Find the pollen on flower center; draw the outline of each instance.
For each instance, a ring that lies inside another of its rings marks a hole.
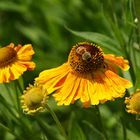
[[[85,42],[81,42],[83,43],[79,43],[74,46],[71,51],[69,55],[69,60],[68,58],[69,63],[73,70],[81,74],[86,73],[88,73],[92,71],[95,71],[103,66],[104,60],[103,53],[101,49],[96,45],[91,43]]]
[[[2,47],[4,48],[0,48],[0,68],[3,67],[4,67],[10,64],[14,61],[15,61],[17,55],[16,51],[12,48],[8,47]]]

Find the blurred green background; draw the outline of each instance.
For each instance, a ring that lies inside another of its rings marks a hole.
[[[140,52],[139,45],[139,22],[137,23],[136,19],[140,20],[140,1],[138,0],[83,0],[0,0],[0,46],[5,46],[12,42],[16,44],[32,44],[35,51],[36,52],[33,59],[36,63],[36,69],[32,72],[26,72],[23,76],[24,85],[26,86],[30,83],[33,83],[34,78],[37,77],[42,70],[52,68],[60,65],[66,61],[70,50],[72,46],[81,41],[90,41],[99,44],[103,49],[105,53],[113,53],[117,55],[123,56],[129,60],[131,65],[130,72],[125,75],[121,72],[119,73],[133,82],[135,86],[134,88],[140,87],[140,78],[136,78],[140,73],[138,73],[140,69],[139,56]],[[70,140],[94,140],[103,140],[104,138],[101,132],[95,113],[92,108],[86,109],[81,108],[79,105],[73,105],[69,107],[57,107],[53,101],[53,106],[64,126],[69,126],[67,131],[69,132]],[[110,102],[105,105],[101,106],[101,111],[105,125],[111,140],[140,140],[140,122],[135,120],[135,117],[125,112],[124,99],[118,99],[114,102]],[[19,139],[19,137],[23,140],[26,139],[31,140],[38,139],[47,140],[47,135],[49,140],[62,140],[47,113],[39,116],[39,123],[41,128],[38,128],[34,118],[23,116],[23,129],[29,128],[22,133],[22,127],[17,125],[14,119],[9,114],[9,117],[3,116],[4,110],[3,105],[1,105],[0,118],[1,122],[7,126],[13,128],[14,131],[18,131],[20,137],[9,136],[5,135],[6,130],[2,129],[0,131],[0,137],[4,140]],[[122,135],[127,132],[127,139]],[[127,127],[126,131],[124,131],[123,127]],[[41,138],[38,131],[41,131]],[[44,120],[44,125],[43,127],[42,120]],[[13,125],[13,121],[16,125]],[[27,134],[29,130],[30,134]],[[44,133],[46,136],[44,139]],[[54,134],[57,136],[52,136]],[[49,122],[49,125],[46,123]]]
[[[111,0],[86,0],[88,1],[82,0],[29,0],[0,0],[0,45],[4,46],[12,42],[16,44],[22,44],[22,45],[30,43],[32,44],[36,53],[34,56],[34,61],[36,62],[37,66],[35,71],[28,74],[28,75],[32,75],[32,78],[26,74],[24,75],[27,82],[30,82],[33,77],[38,76],[39,72],[47,68],[51,68],[59,65],[66,61],[69,51],[73,45],[80,41],[84,41],[86,40],[73,35],[64,27],[68,27],[73,30],[80,31],[96,32],[104,34],[112,37],[114,33],[112,33],[115,29],[112,24],[113,14],[116,14],[116,19],[120,27],[128,32],[131,29],[126,27],[131,25],[128,24],[124,29],[124,22],[129,22],[130,16],[127,8],[129,8],[129,0],[117,0],[119,1]],[[135,2],[140,3],[139,0]],[[138,6],[140,4],[135,4]],[[136,8],[139,9],[139,7]]]

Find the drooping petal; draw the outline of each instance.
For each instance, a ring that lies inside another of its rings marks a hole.
[[[34,62],[24,61],[20,61],[17,63],[19,63],[23,65],[29,70],[33,70],[35,67],[36,66]]]
[[[10,76],[11,74],[10,78],[11,80],[18,79],[19,78],[22,73],[23,75],[23,71],[24,72],[28,69],[23,65],[21,65],[17,63],[13,64],[12,63],[12,67],[10,67]]]
[[[24,45],[22,48],[21,46],[17,53],[19,61],[20,60],[27,60],[25,61],[30,60],[31,60],[33,54],[35,53],[33,49],[31,44],[26,44],[28,45]]]
[[[68,73],[70,70],[67,64],[66,62],[64,65],[60,66],[57,68],[52,69],[50,70],[46,70],[40,73],[39,75],[40,76],[35,79],[36,84],[41,85],[43,85],[44,88],[47,89],[49,94],[58,89],[62,86],[66,78]]]
[[[127,60],[120,56],[121,57],[118,57],[112,54],[107,54],[109,55],[104,55],[104,59],[108,61],[108,62],[113,64],[114,65],[118,66],[119,67],[125,71],[127,71],[129,68],[128,60]]]
[[[77,77],[75,81],[76,82],[72,81],[75,83],[71,92],[66,98],[66,99],[61,98],[64,100],[64,105],[68,105],[73,102],[73,104],[75,100],[74,99],[79,89],[80,83],[80,78]]]
[[[84,84],[79,86],[84,86],[83,90],[84,91],[80,93],[82,93],[80,98],[81,102],[88,102],[89,100],[88,87],[88,80],[86,79],[82,79],[83,83]]]
[[[10,72],[9,71],[10,67],[7,67],[3,69],[3,73],[5,78],[5,81],[8,82],[10,81]]]
[[[89,98],[88,89],[88,79],[83,78],[79,77],[79,86],[74,98],[74,100],[80,99],[82,103],[83,102],[89,102]]]
[[[127,89],[131,87],[132,87],[132,83],[129,81],[121,77],[113,72],[109,70],[106,70],[105,73],[106,76],[114,82],[114,88],[115,86],[118,90],[118,91],[122,92],[125,90],[123,89]]]
[[[67,77],[63,86],[59,92],[59,93],[53,95],[58,102],[58,104],[63,104],[64,102],[67,106],[69,103],[69,101],[66,102],[66,98],[69,98],[69,100],[73,100],[71,99],[73,98],[75,93],[76,93],[76,90],[78,87],[79,82],[75,82],[77,81],[77,77],[70,73],[69,73]]]
[[[11,81],[10,80],[10,78],[9,67],[6,67],[0,70],[0,83],[7,82]]]
[[[3,83],[3,78],[4,80],[3,73],[3,69],[1,69],[0,72],[0,83]]]
[[[90,99],[90,101],[92,105],[96,105],[100,103],[103,103],[109,100],[112,100],[116,98],[123,97],[126,89],[131,87],[132,86],[131,82],[128,81],[109,70],[108,70],[104,73],[100,72],[96,72],[96,73],[92,79],[94,80],[88,81],[88,92]]]
[[[85,82],[86,81],[82,80],[82,78],[80,79],[79,88],[76,95],[75,94],[74,100],[80,99],[82,96],[83,91],[84,93],[85,86],[83,86]]]
[[[68,64],[66,63],[56,68],[51,69],[42,71],[39,75],[40,76],[35,79],[35,80],[37,84],[43,84],[47,82],[51,79],[61,75],[62,74],[66,73],[70,70]]]
[[[107,85],[104,79],[105,78],[103,74],[100,72],[96,72],[96,73],[92,79],[92,80],[88,82],[88,90],[90,98],[90,101],[92,105],[96,105],[100,103],[101,102],[108,100],[111,100],[111,95],[109,94],[110,92],[109,86]]]
[[[51,79],[46,82],[43,86],[46,90],[47,88],[47,90],[49,94],[58,89],[61,88],[67,76],[67,74],[65,73],[61,75]]]

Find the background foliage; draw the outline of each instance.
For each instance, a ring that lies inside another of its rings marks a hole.
[[[35,51],[36,52],[33,59],[37,64],[35,71],[31,72],[26,72],[20,80],[20,84],[24,89],[29,83],[33,83],[34,79],[42,70],[58,66],[68,60],[67,57],[71,47],[80,41],[89,41],[97,43],[101,46],[105,53],[112,53],[124,57],[129,60],[131,68],[129,72],[124,74],[120,70],[120,74],[124,77],[131,80],[134,84],[134,88],[127,92],[126,96],[140,87],[140,64],[139,60],[140,50],[140,36],[139,32],[140,8],[140,1],[138,0],[114,0],[39,0],[0,0],[0,45],[4,46],[12,42],[16,44],[32,44]],[[41,113],[36,116],[25,116],[27,115],[17,113],[17,106],[16,97],[14,93],[15,89],[14,82],[7,85],[0,84],[0,139],[3,140],[61,140],[63,139],[57,128],[55,123],[48,112]],[[101,130],[99,121],[96,115],[96,110],[94,107],[83,109],[79,103],[66,107],[62,106],[58,107],[52,98],[49,99],[49,104],[56,113],[65,129],[68,134],[70,140],[94,140],[104,140],[105,138]],[[125,112],[124,98],[122,99],[118,99],[113,102],[109,102],[100,106],[103,122],[110,140],[140,140],[140,122],[134,118],[136,117]]]

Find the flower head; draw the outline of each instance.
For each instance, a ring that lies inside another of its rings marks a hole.
[[[127,111],[128,113],[135,114],[139,114],[140,116],[140,89],[139,89],[135,92],[137,93],[131,94],[131,96],[130,97],[126,97],[125,100]]]
[[[17,79],[27,70],[33,70],[35,67],[35,63],[30,61],[32,58],[32,54],[33,56],[34,52],[31,45],[29,44],[22,46],[20,45],[16,46],[12,43],[8,45],[8,46],[0,48],[0,83],[7,83],[13,80]]]
[[[117,73],[117,71],[116,67],[120,67],[123,70],[128,70],[129,68],[128,61],[126,60],[122,57],[117,57],[111,54],[105,55],[99,46],[96,45],[91,43],[85,42],[84,42],[74,45],[70,53],[68,58],[68,62],[65,63],[57,68],[55,68],[41,72],[38,78],[36,78],[36,83],[39,85],[43,85],[48,91],[48,93],[52,93],[54,91],[56,92],[52,95],[54,96],[56,101],[58,101],[58,105],[70,105],[68,104],[73,103],[77,100],[80,99],[84,106],[94,105],[98,105],[100,103],[104,103],[105,101],[112,100],[119,97],[123,97],[126,89],[131,87],[133,85],[129,81],[125,79],[120,77]]]
[[[40,86],[33,85],[29,85],[24,92],[24,93],[21,97],[21,104],[24,112],[31,115],[44,110],[45,108],[45,106],[47,102],[47,91],[45,90]]]

